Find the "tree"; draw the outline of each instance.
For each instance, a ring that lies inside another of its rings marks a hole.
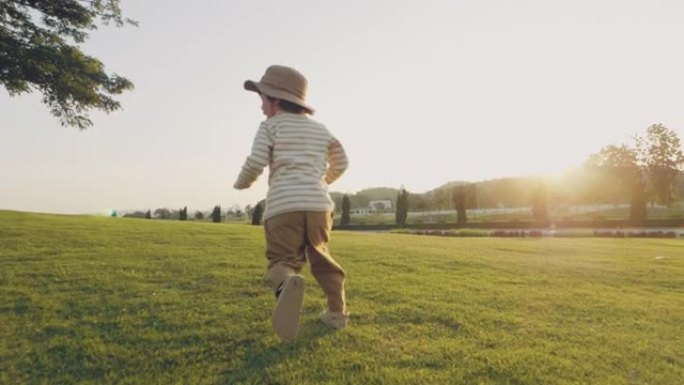
[[[401,189],[397,196],[397,199],[395,215],[395,221],[398,226],[405,226],[407,218],[408,210],[408,193],[405,189]]]
[[[386,207],[384,203],[380,202],[376,202],[375,204],[374,202],[373,208],[375,211],[382,212],[386,210]]]
[[[651,125],[646,132],[646,137],[636,137],[638,154],[647,174],[650,187],[650,191],[652,196],[657,203],[668,206],[673,204],[676,192],[678,177],[682,172],[684,165],[684,157],[678,135],[672,130],[659,123]]]
[[[136,218],[140,219],[141,218],[145,218],[146,213],[141,211],[134,211],[136,212],[124,214],[124,217],[127,218]]]
[[[431,197],[432,202],[431,203],[433,209],[440,210],[445,210],[449,209],[451,203],[450,200],[452,197],[451,192],[449,188],[439,188],[432,192]]]
[[[604,174],[610,183],[619,186],[619,191],[626,192],[629,197],[631,207],[630,210],[630,219],[634,222],[642,222],[646,217],[645,182],[644,184],[642,169],[638,164],[638,160],[637,150],[624,144],[619,146],[612,145],[605,147],[597,154],[591,154],[585,166],[598,170]]]
[[[348,195],[344,195],[342,201],[342,213],[340,223],[343,227],[349,225],[350,221],[350,199]]]
[[[427,194],[409,194],[409,206],[415,211],[427,211],[431,209],[430,202],[429,198]]]
[[[215,206],[211,214],[212,221],[215,223],[217,223],[221,222],[221,209],[219,205],[218,205],[216,206]]]
[[[226,210],[225,214],[226,218],[231,217],[238,219],[242,218],[244,214],[244,213],[241,206],[237,204],[235,204]]]
[[[262,220],[265,208],[265,204],[266,204],[265,200],[260,200],[254,207],[252,211],[252,220],[251,224],[254,225],[260,225]]]
[[[187,215],[187,206],[184,207],[184,208],[179,211],[179,220],[183,221],[187,220],[188,216]]]
[[[151,219],[152,217],[151,210],[147,209],[149,210],[145,213],[145,219]]]
[[[547,204],[548,194],[546,186],[542,183],[540,183],[535,191],[533,195],[532,204],[532,214],[535,221],[540,224],[544,225],[548,223],[548,209]]]
[[[457,223],[462,224],[467,223],[466,200],[466,192],[463,186],[453,188],[452,195],[453,206],[457,212]]]
[[[78,126],[81,130],[93,125],[86,112],[95,108],[109,113],[120,108],[120,103],[111,97],[133,88],[132,82],[116,74],[107,74],[101,61],[83,53],[79,47],[89,37],[88,32],[97,29],[98,24],[108,25],[113,22],[118,28],[125,24],[138,25],[135,21],[122,17],[119,0],[0,0],[0,82],[12,97],[37,90],[43,94],[43,102],[60,121],[63,126]]]
[[[343,196],[344,194],[339,193],[335,192],[330,192],[330,196],[334,203],[334,214],[338,214],[341,213],[342,202]]]
[[[194,217],[196,218],[194,219],[200,220],[204,219],[204,214],[200,211],[196,211]]]
[[[171,216],[171,211],[166,208],[159,208],[154,211],[154,216],[159,218],[160,219],[169,219]]]

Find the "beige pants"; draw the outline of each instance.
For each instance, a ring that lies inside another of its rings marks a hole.
[[[287,276],[300,273],[308,257],[311,267],[311,272],[321,287],[328,300],[328,309],[333,312],[346,312],[344,284],[345,275],[344,271],[335,261],[329,253],[329,244],[332,225],[332,214],[327,212],[318,212],[300,211],[277,215],[265,220],[265,233],[267,246],[268,270],[265,276],[265,280],[273,290],[277,289]]]

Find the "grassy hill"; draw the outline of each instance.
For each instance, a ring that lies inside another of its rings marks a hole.
[[[315,317],[324,306],[322,294],[307,271],[308,285],[300,334],[294,342],[281,343],[269,327],[274,297],[260,282],[264,263],[262,229],[252,226],[131,219],[45,215],[0,211],[0,384],[604,384],[680,384],[684,374],[684,243],[680,240],[634,239],[542,239],[440,238],[395,234],[334,232],[332,251],[347,271],[351,327],[337,332],[326,329]]]

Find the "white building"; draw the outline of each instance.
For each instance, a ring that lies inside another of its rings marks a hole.
[[[372,211],[387,211],[392,210],[393,206],[393,204],[391,200],[373,200],[369,202],[369,209]]]

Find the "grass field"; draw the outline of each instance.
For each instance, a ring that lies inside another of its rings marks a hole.
[[[316,318],[325,302],[310,273],[299,338],[289,343],[280,342],[269,327],[274,298],[262,284],[264,243],[261,227],[237,225],[31,214],[0,211],[0,384],[641,384],[680,385],[684,376],[684,241],[661,239],[545,239],[444,238],[398,234],[334,232],[331,250],[348,272],[348,300],[352,315],[350,328],[337,332],[326,329]]]

